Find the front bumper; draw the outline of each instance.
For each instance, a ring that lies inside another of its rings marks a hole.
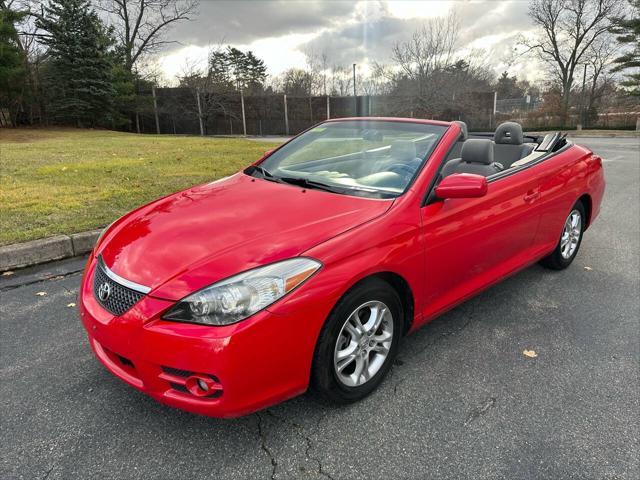
[[[224,327],[213,327],[166,321],[159,318],[174,302],[153,297],[153,291],[121,316],[115,316],[103,309],[93,296],[92,287],[96,260],[92,256],[87,265],[81,286],[79,307],[81,320],[88,334],[90,345],[98,359],[112,374],[164,404],[199,414],[217,417],[234,417],[250,413],[299,394],[307,389],[314,347],[318,332],[327,313],[317,308],[301,308],[299,314],[263,311],[237,324]],[[209,381],[214,388],[211,395],[197,395],[187,380],[195,375]]]

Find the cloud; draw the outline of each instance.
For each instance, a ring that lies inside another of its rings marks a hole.
[[[350,1],[335,1],[327,2],[315,0],[273,0],[247,1],[243,0],[225,1],[209,1],[205,0],[200,2],[199,13],[192,21],[181,23],[172,30],[171,36],[184,44],[196,44],[201,45],[216,44],[222,40],[231,44],[248,44],[258,39],[270,37],[277,37],[295,33],[305,33],[330,26],[353,14],[357,3]]]
[[[337,29],[327,30],[300,48],[326,54],[331,64],[342,65],[348,65],[355,62],[362,62],[366,60],[375,61],[384,61],[388,59],[395,42],[406,40],[410,34],[419,25],[419,21],[414,19],[401,19],[390,17],[383,17],[372,21],[360,22]]]
[[[181,58],[182,53],[194,52],[194,48],[217,44],[221,41],[243,49],[251,49],[267,63],[270,73],[276,74],[288,68],[302,66],[305,53],[326,54],[329,65],[346,66],[355,63],[366,65],[375,62],[389,62],[394,44],[406,40],[431,17],[442,16],[454,10],[460,21],[460,45],[462,53],[480,49],[485,52],[495,68],[508,67],[517,35],[532,28],[527,12],[529,3],[515,0],[499,2],[486,0],[459,2],[380,1],[375,2],[333,1],[210,1],[202,0],[199,17],[190,22],[181,24],[170,34],[184,46],[164,54],[172,60],[166,61],[169,71]]]
[[[343,65],[354,63],[378,61],[383,62],[389,61],[394,44],[408,40],[414,32],[426,23],[428,15],[410,17],[408,13],[417,13],[421,4],[425,11],[429,10],[431,3],[411,2],[408,6],[413,10],[405,10],[406,15],[399,17],[391,14],[392,9],[380,9],[372,16],[365,16],[341,26],[329,28],[300,48],[326,54],[332,63]],[[489,49],[497,56],[496,62],[507,62],[518,33],[531,27],[527,15],[527,3],[515,1],[508,2],[476,1],[472,2],[449,4],[452,8],[446,9],[442,6],[436,12],[441,16],[453,11],[460,21],[459,46],[464,52],[473,49]]]
[[[489,2],[485,1],[470,3],[458,8],[457,14],[461,22],[461,43],[465,45],[483,36],[501,34],[509,34],[532,28],[528,13],[528,2],[515,1],[503,2]]]

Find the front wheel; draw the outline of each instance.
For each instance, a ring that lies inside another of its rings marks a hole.
[[[586,222],[586,214],[583,204],[579,201],[574,206],[565,221],[561,236],[555,250],[540,262],[545,267],[557,270],[561,270],[566,268],[571,264],[578,252],[581,242]]]
[[[327,320],[317,343],[313,362],[311,380],[313,390],[325,399],[335,403],[349,403],[362,399],[373,391],[379,385],[390,368],[397,351],[399,339],[403,330],[403,309],[399,296],[390,285],[380,279],[372,279],[359,284],[351,290],[340,300]]]

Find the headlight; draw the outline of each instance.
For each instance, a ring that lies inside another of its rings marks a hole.
[[[321,267],[321,263],[315,260],[307,258],[293,258],[242,273],[216,283],[196,292],[180,301],[162,317],[167,320],[189,322],[210,325],[227,325],[235,323],[248,317],[270,305],[290,292],[309,278]]]

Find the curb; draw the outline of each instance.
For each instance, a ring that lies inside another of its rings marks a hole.
[[[640,132],[631,130],[620,132],[609,132],[601,130],[592,131],[586,130],[579,131],[573,130],[565,131],[561,129],[562,133],[566,133],[569,138],[582,138],[586,137],[591,138],[640,138]],[[552,131],[525,131],[525,134],[536,135],[542,136],[548,133],[552,133]]]
[[[578,139],[583,138],[631,138],[640,139],[640,135],[638,134],[631,135],[611,134],[600,133],[598,134],[590,134],[592,135],[584,134],[580,135],[570,134],[566,135],[570,138],[574,138]]]
[[[69,235],[58,235],[42,239],[21,243],[8,245],[0,247],[0,272],[7,271],[13,269],[22,268],[61,259],[77,256],[90,252],[95,244],[102,230],[100,229]]]

